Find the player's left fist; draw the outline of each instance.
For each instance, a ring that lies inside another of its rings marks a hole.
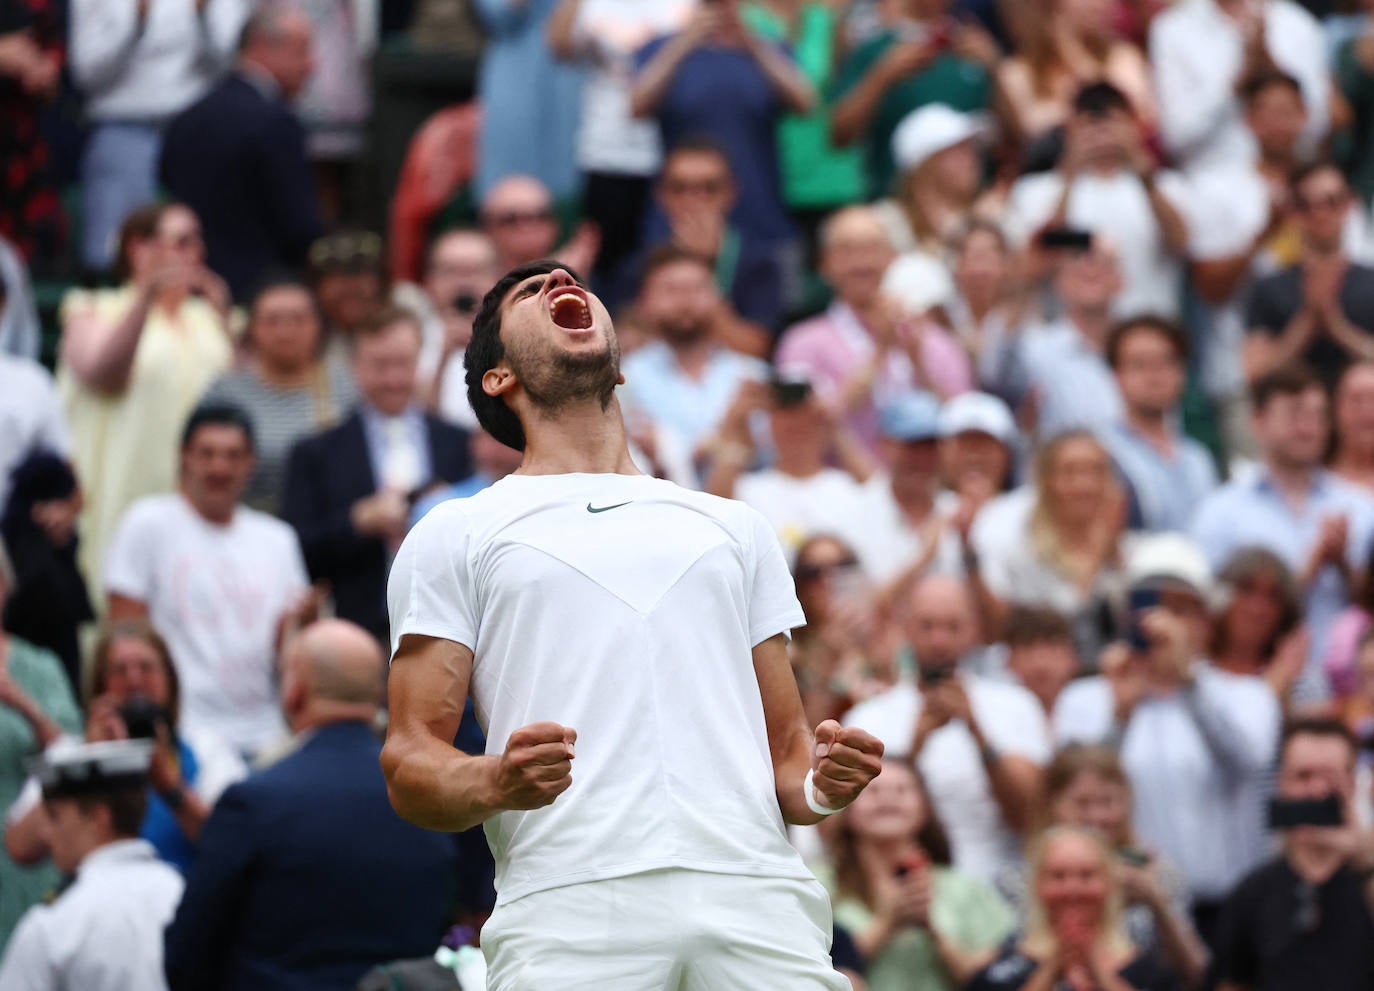
[[[818,800],[828,807],[838,809],[849,805],[881,771],[884,744],[874,736],[858,728],[843,726],[835,720],[825,720],[815,730],[816,747],[813,768],[813,786]]]

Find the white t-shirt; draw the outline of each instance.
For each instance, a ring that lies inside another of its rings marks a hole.
[[[12,470],[37,449],[45,449],[62,456],[70,456],[70,437],[58,400],[52,376],[42,365],[30,360],[0,353],[0,510],[4,507],[9,495]]]
[[[264,513],[240,506],[227,526],[218,526],[201,517],[179,493],[149,496],[135,502],[122,519],[106,556],[105,591],[146,602],[153,624],[167,640],[181,683],[181,723],[187,727],[205,726],[245,752],[258,751],[286,731],[279,707],[275,670],[277,625],[283,612],[297,600],[309,584],[296,534],[288,525]]]
[[[443,638],[474,650],[470,693],[491,754],[501,754],[512,731],[539,721],[555,721],[578,732],[572,787],[547,808],[500,813],[485,824],[501,903],[543,889],[673,867],[746,875],[802,878],[810,876],[785,836],[751,648],[805,623],[778,541],[762,516],[741,503],[698,493],[647,476],[574,474],[538,476],[511,475],[471,498],[440,504],[410,531],[395,560],[388,590],[394,648],[407,633]]]
[[[802,542],[814,534],[840,532],[844,525],[858,519],[863,514],[862,487],[848,473],[829,467],[808,478],[797,478],[771,468],[745,474],[739,478],[735,488],[735,497],[760,512],[774,528],[790,561]]]
[[[1115,312],[1122,317],[1144,313],[1178,317],[1182,260],[1168,251],[1142,180],[1133,173],[1122,171],[1108,175],[1086,174],[1076,177],[1069,195],[1065,223],[1110,238],[1119,256],[1123,287],[1114,304]],[[1020,248],[1050,219],[1063,193],[1063,176],[1055,171],[1024,176],[1012,185],[1003,225],[1012,241]],[[1162,171],[1156,182],[1164,197],[1186,218],[1187,186],[1179,174]]]
[[[892,494],[890,477],[879,471],[862,486],[858,511],[845,519],[835,518],[832,530],[844,538],[855,550],[868,576],[879,584],[889,582],[914,563],[926,551],[926,540],[920,530],[911,527]],[[944,574],[963,575],[962,552],[958,536],[951,527],[946,527],[927,571]],[[941,516],[950,516],[958,509],[958,497],[947,491],[936,495],[934,514]]]
[[[949,836],[955,868],[991,883],[1001,868],[1020,861],[1020,841],[1003,819],[975,741],[963,722],[952,722],[930,735],[917,762],[936,813]],[[1049,732],[1044,712],[1033,695],[1019,685],[965,674],[960,673],[976,719],[991,745],[1002,754],[1021,756],[1041,766],[1050,758]],[[888,757],[905,757],[909,752],[923,703],[915,683],[904,680],[887,691],[852,708],[842,722],[869,731],[884,742]]]

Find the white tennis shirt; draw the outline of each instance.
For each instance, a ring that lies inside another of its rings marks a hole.
[[[811,876],[786,838],[776,794],[762,703],[750,650],[760,642],[805,623],[778,541],[764,518],[749,507],[645,476],[573,474],[507,477],[472,498],[439,504],[410,532],[396,558],[388,586],[393,649],[407,633],[445,638],[474,650],[471,692],[490,754],[501,754],[512,731],[539,721],[554,721],[578,731],[571,788],[543,810],[500,813],[484,827],[497,864],[496,883],[501,904],[542,889],[672,867],[745,875],[803,878]]]

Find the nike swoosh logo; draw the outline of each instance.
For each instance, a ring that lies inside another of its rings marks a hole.
[[[595,507],[589,502],[586,508],[589,513],[603,513],[629,504],[633,500],[617,504],[601,507]]]

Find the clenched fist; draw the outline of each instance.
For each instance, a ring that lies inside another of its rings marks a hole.
[[[575,756],[576,730],[551,722],[541,722],[518,729],[510,735],[496,771],[496,785],[499,797],[497,806],[510,810],[531,810],[549,805],[572,784],[571,763]]]
[[[848,806],[881,771],[884,744],[871,734],[853,727],[845,727],[834,720],[826,720],[817,727],[815,733],[816,744],[813,785],[818,801],[831,808],[838,809]]]

